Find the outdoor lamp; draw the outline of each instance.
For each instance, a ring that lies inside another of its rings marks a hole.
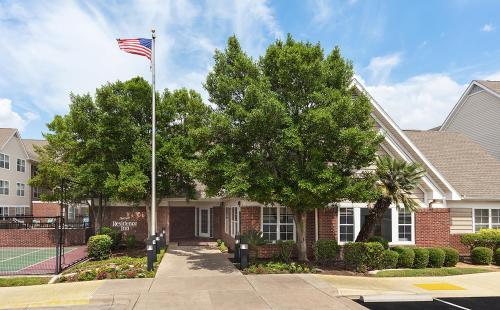
[[[156,238],[152,237],[152,248],[153,246],[152,250],[154,257],[153,259],[155,263],[157,260],[156,253],[157,255],[157,249]]]
[[[160,242],[160,237],[158,236],[155,237],[156,249],[156,254],[159,254],[160,252],[161,243]]]
[[[248,256],[248,244],[241,244],[240,247],[240,269],[244,269],[248,267],[249,263]]]
[[[148,243],[147,246],[147,270],[150,271],[153,269],[153,265],[155,256],[153,245],[150,243]]]
[[[240,236],[237,236],[235,240],[234,258],[235,263],[240,263]]]

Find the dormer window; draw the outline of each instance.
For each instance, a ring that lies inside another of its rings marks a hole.
[[[26,164],[25,160],[21,159],[17,159],[17,165],[16,165],[18,173],[19,172],[23,172],[24,174],[25,170],[25,166]]]
[[[9,155],[8,155],[1,153],[0,154],[0,168],[9,169],[10,169],[10,160]]]

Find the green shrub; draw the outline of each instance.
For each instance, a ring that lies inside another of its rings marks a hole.
[[[366,250],[365,254],[366,258],[366,262],[367,268],[371,270],[378,269],[382,268],[382,254],[384,251],[384,246],[379,242],[369,242],[365,243]]]
[[[496,265],[500,266],[500,248],[495,251],[495,255],[494,256]]]
[[[398,264],[398,260],[399,256],[398,252],[390,250],[384,250],[382,253],[381,258],[381,262],[382,268],[387,269],[389,269],[396,268]]]
[[[96,235],[108,235],[112,240],[112,249],[117,249],[119,246],[122,239],[122,233],[119,231],[110,227],[104,226],[105,227],[101,227],[100,232]]]
[[[136,243],[137,244],[135,235],[128,235],[126,239],[127,248],[130,249],[134,249],[136,247]]]
[[[224,253],[228,252],[228,249],[224,242],[225,241],[219,240],[221,241],[216,243],[218,243],[218,247],[220,251]]]
[[[399,253],[398,262],[398,267],[405,268],[412,268],[414,262],[415,254],[412,248],[404,247],[396,246],[398,247],[394,247],[391,249]]]
[[[241,235],[241,243],[244,244],[248,244],[250,248],[255,248],[259,246],[263,245],[267,243],[265,239],[263,237],[263,233],[259,231],[253,230],[249,230]]]
[[[224,242],[220,239],[218,239],[216,240],[217,244],[217,247],[221,247],[219,246]]]
[[[493,251],[491,248],[483,247],[475,247],[471,252],[471,257],[473,264],[482,265],[489,265],[492,261],[493,255]]]
[[[113,243],[111,238],[107,235],[96,235],[91,237],[90,237],[87,244],[88,256],[93,259],[97,260],[101,260],[108,259],[111,255],[111,248]]]
[[[350,242],[345,244],[343,254],[345,263],[347,267],[356,271],[361,272],[366,272],[367,268],[366,261],[366,244],[362,242]]]
[[[94,270],[88,270],[78,274],[78,281],[88,281],[95,280],[97,276],[97,272]]]
[[[413,264],[413,268],[421,269],[422,268],[426,268],[429,262],[429,253],[428,249],[424,248],[414,248],[413,250],[415,254],[414,262]]]
[[[429,260],[428,267],[433,268],[442,268],[445,260],[445,253],[443,249],[437,248],[430,248],[428,249],[429,253]]]
[[[445,253],[445,258],[443,266],[448,267],[455,267],[459,260],[459,253],[456,249],[448,247],[444,247],[446,248],[442,248]]]
[[[340,250],[340,246],[338,244],[336,240],[329,239],[331,240],[319,240],[315,242],[314,247],[314,254],[316,262],[323,265],[330,264],[334,262],[338,256]]]
[[[367,242],[378,242],[382,244],[384,248],[385,249],[389,249],[389,242],[382,237],[380,236],[373,236],[369,238],[368,238]]]
[[[295,246],[295,242],[290,240],[286,241],[280,240],[277,241],[278,251],[279,249],[278,256],[279,260],[282,261],[286,263],[290,262],[293,250]]]
[[[465,234],[461,236],[461,243],[468,246],[472,249],[476,247],[487,247],[493,249],[500,247],[500,229],[481,229],[480,232]]]

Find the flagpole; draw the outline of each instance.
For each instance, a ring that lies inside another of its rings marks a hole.
[[[156,160],[155,156],[156,148],[155,138],[156,134],[156,118],[155,95],[155,41],[156,35],[154,29],[152,29],[152,52],[151,56],[152,78],[152,167],[151,174],[152,184],[151,207],[151,233],[153,236],[156,232]]]

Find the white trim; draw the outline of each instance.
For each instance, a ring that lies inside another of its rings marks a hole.
[[[12,183],[8,180],[0,180],[0,181],[5,182],[9,183],[8,184],[7,187],[8,193],[6,194],[0,194],[0,196],[10,196],[11,192],[10,187],[10,183]],[[3,186],[2,188],[4,188]]]
[[[24,156],[28,159],[31,159],[27,151],[23,141],[22,140],[20,136],[20,134],[18,130],[16,129],[14,129],[14,131],[11,135],[6,141],[0,148],[0,150],[3,150],[5,146],[9,143],[12,138],[13,137],[17,135],[17,137],[19,141],[26,156]]]
[[[481,88],[485,91],[494,96],[498,98],[500,98],[500,94],[497,93],[493,91],[484,85],[480,83],[475,80],[473,80],[466,89],[449,114],[441,126],[442,127],[438,130],[440,131],[444,131],[449,127],[450,123],[461,108],[470,95],[469,94],[473,87],[473,86],[477,86]]]
[[[0,154],[4,155],[4,167],[5,165],[5,156],[8,156],[9,158],[8,162],[9,164],[9,168],[0,167],[0,169],[11,170],[10,167],[11,169],[11,164],[10,160],[11,156],[9,154],[2,152],[0,152]]]
[[[26,174],[26,159],[18,158],[16,158],[16,172],[20,172],[21,173]],[[17,161],[20,160],[22,161],[20,162],[24,162],[24,165],[22,166],[24,169],[24,171],[20,171],[17,169],[18,167]]]
[[[377,110],[387,121],[391,125],[395,131],[410,147],[424,163],[425,165],[429,167],[432,171],[450,190],[452,194],[451,198],[459,200],[460,196],[458,193],[451,185],[431,163],[406,135],[399,127],[381,107],[376,101],[366,90],[358,80],[353,79],[354,86],[358,88],[358,90],[362,92],[367,96],[375,110]],[[382,125],[379,121],[379,125],[383,126]]]
[[[475,210],[479,209],[483,210],[488,210],[488,229],[492,229],[492,211],[493,209],[498,210],[500,209],[500,206],[484,207],[475,206],[477,207],[471,207],[472,211],[472,231],[475,233],[479,231],[476,231],[475,211]]]
[[[198,230],[198,234],[201,238],[202,237],[210,238],[211,230],[211,220],[210,215],[211,211],[211,207],[198,207],[199,213]],[[202,225],[202,211],[207,211],[207,231],[206,233],[202,233],[201,227]]]
[[[281,240],[280,235],[280,224],[281,226],[280,218],[281,208],[285,208],[286,210],[286,207],[282,206],[261,206],[260,209],[260,226],[262,233],[263,231],[263,224],[264,226],[263,217],[263,209],[266,208],[275,208],[277,209],[276,236],[276,240],[270,240],[270,243],[276,243],[276,241]],[[293,221],[293,241],[296,241],[296,231],[297,233],[295,219],[292,215]],[[290,210],[292,209],[287,208]]]

